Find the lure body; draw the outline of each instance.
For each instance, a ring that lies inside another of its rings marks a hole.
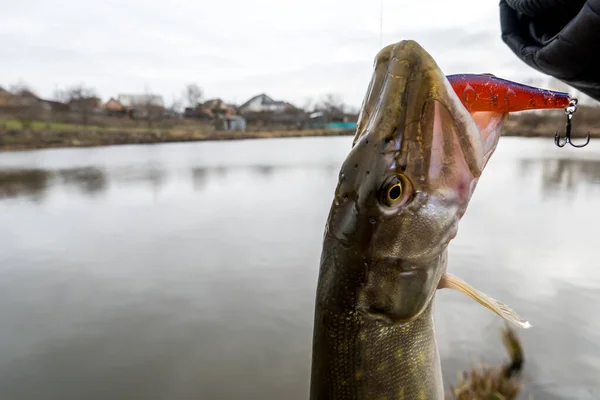
[[[501,113],[540,109],[563,109],[568,106],[571,98],[568,93],[542,89],[518,83],[496,77],[490,74],[455,74],[446,77],[468,112],[497,112]]]

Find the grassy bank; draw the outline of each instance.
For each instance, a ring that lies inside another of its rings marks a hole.
[[[38,131],[26,130],[12,130],[4,132],[0,131],[0,150],[19,150],[66,147],[82,147],[103,146],[127,144],[143,144],[177,142],[206,141],[231,140],[263,138],[298,137],[307,136],[333,136],[352,135],[354,131],[342,130],[295,130],[251,131],[242,132],[230,131],[223,131],[205,132],[201,131],[155,130],[114,130],[86,129],[84,130],[42,130]]]
[[[0,121],[0,150],[20,150],[65,147],[85,147],[127,144],[142,144],[175,142],[227,140],[315,136],[331,136],[354,135],[354,130],[321,130],[269,129],[254,128],[247,131],[217,131],[211,126],[187,123],[183,122],[179,125],[147,127],[142,124],[138,126],[84,126],[74,123],[32,122],[25,128],[17,120]],[[512,115],[507,122],[503,131],[503,136],[530,137],[547,137],[552,138],[557,130],[564,132],[565,118],[561,111],[543,114],[524,113]],[[600,113],[598,108],[578,111],[573,121],[573,137],[582,139],[588,131],[595,138],[600,138]]]

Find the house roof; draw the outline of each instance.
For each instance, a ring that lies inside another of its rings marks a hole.
[[[68,106],[64,103],[56,100],[42,99],[42,102],[52,105],[61,106]]]
[[[0,100],[1,100],[3,105],[7,103],[8,103],[9,99],[10,99],[14,96],[10,91],[3,89],[5,88],[0,87]]]
[[[261,93],[261,94],[254,96],[248,100],[239,107],[241,109],[245,107],[253,101],[258,98],[262,98],[261,104],[264,105],[278,105],[291,106],[291,104],[284,101],[275,100],[271,98],[271,97],[264,93]]]
[[[230,116],[236,114],[236,110],[235,106],[230,105],[226,103],[222,100],[217,98],[218,99],[214,99],[208,100],[203,103],[198,105],[195,109],[196,115],[203,115],[212,118],[216,117],[215,110],[218,114],[222,114]]]
[[[86,97],[70,99],[68,102],[69,104],[80,103],[101,103],[101,99],[98,97],[94,96],[92,97]]]
[[[222,99],[216,98],[217,99],[212,99],[208,100],[201,104],[199,106],[212,108],[217,107],[222,107],[225,105],[226,105]]]
[[[2,100],[2,106],[25,106],[34,104],[41,101],[35,94],[28,90],[22,90],[15,93],[7,90],[2,90],[0,93],[0,97]]]
[[[50,107],[51,110],[58,111],[66,111],[69,109],[69,105],[59,101],[53,100],[43,99],[40,101]]]
[[[226,109],[230,109],[235,110],[235,106],[225,103],[222,99],[216,98],[217,99],[212,99],[208,100],[203,103],[198,105],[198,107],[204,108],[208,108],[212,109],[217,108],[225,110]]]
[[[34,93],[27,89],[24,89],[14,93],[14,95],[24,98],[26,98],[39,99],[37,95],[34,94]]]
[[[104,108],[110,110],[119,110],[119,111],[123,109],[123,105],[116,99],[112,97],[104,104]]]

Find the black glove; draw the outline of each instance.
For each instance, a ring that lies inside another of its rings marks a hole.
[[[500,19],[502,39],[515,54],[531,67],[543,73],[555,77],[600,102],[600,0],[500,0]]]

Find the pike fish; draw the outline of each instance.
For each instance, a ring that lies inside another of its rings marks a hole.
[[[448,244],[456,236],[459,222],[464,215],[478,181],[498,143],[503,125],[511,108],[512,89],[505,90],[506,106],[480,95],[491,81],[508,88],[492,76],[483,75],[469,81],[469,76],[454,76],[452,84],[429,54],[416,42],[408,40],[384,47],[376,56],[373,74],[363,102],[351,151],[343,163],[324,233],[315,307],[310,393],[310,400],[370,400],[417,399],[440,400],[444,397],[442,376],[433,317],[436,290],[446,288],[458,290],[516,326],[527,328],[531,325],[506,305],[475,289],[465,282],[447,272]],[[541,102],[539,108],[563,107],[565,94],[553,103]],[[522,92],[518,91],[513,108],[525,109]],[[545,96],[535,91],[532,96]]]

